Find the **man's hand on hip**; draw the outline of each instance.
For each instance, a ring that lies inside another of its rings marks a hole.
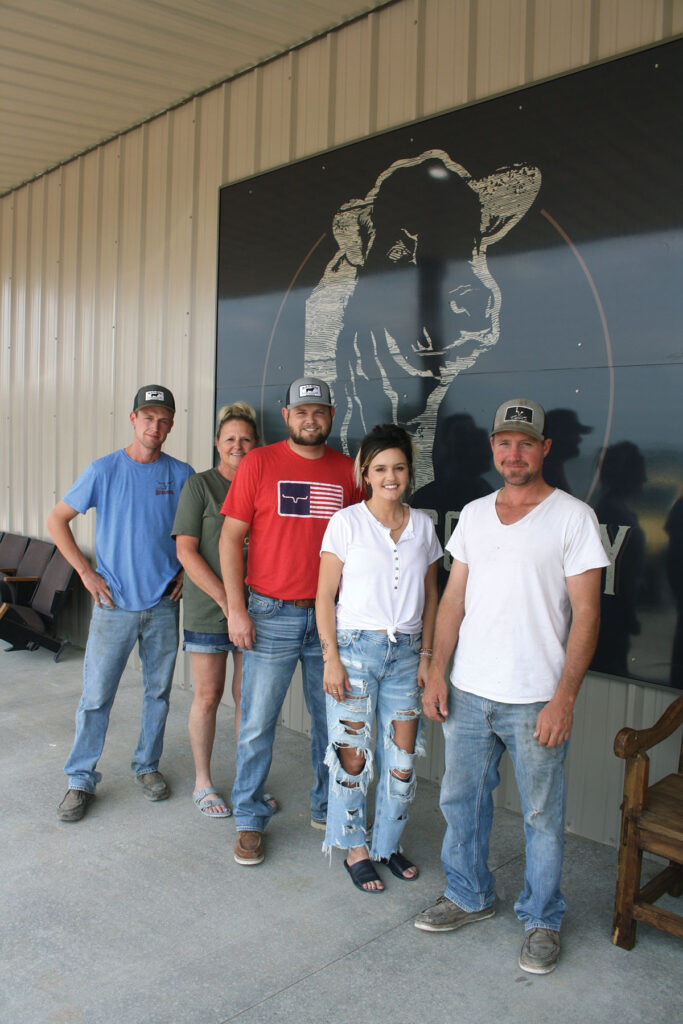
[[[228,615],[228,630],[230,639],[238,648],[251,650],[256,639],[256,632],[254,624],[245,608],[234,612],[230,611]]]
[[[80,578],[84,586],[92,596],[97,607],[103,606],[113,608],[114,604],[110,590],[106,581],[101,575],[91,568],[81,574]]]
[[[550,747],[559,745],[569,738],[573,722],[573,704],[558,701],[556,697],[548,702],[538,714],[534,738],[538,740],[539,745]]]

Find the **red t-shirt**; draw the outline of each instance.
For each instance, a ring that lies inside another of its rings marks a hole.
[[[283,600],[308,599],[315,597],[319,570],[319,555],[322,539],[329,520],[335,511],[359,501],[362,496],[354,481],[352,459],[327,446],[320,459],[307,459],[293,452],[285,440],[249,452],[244,458],[235,476],[221,510],[222,514],[250,524],[246,583],[260,593]]]

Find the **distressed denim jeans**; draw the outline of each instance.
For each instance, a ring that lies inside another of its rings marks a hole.
[[[323,660],[313,609],[303,609],[276,599],[252,593],[249,600],[249,613],[255,625],[256,639],[253,649],[243,651],[241,720],[236,762],[236,775],[232,793],[233,813],[237,829],[263,832],[273,812],[263,798],[264,786],[271,766],[275,729],[297,662],[301,662],[305,702],[311,717],[311,754],[314,782],[310,792],[311,813],[313,818],[324,822],[327,811],[327,791],[328,775],[324,760],[327,736],[323,682]]]
[[[95,769],[103,749],[112,705],[129,656],[137,641],[142,666],[143,692],[141,728],[131,767],[136,774],[141,775],[157,770],[162,751],[165,726],[169,707],[169,699],[178,647],[178,603],[165,596],[156,606],[140,611],[131,611],[121,608],[94,607],[89,632],[84,661],[82,694],[76,713],[76,732],[73,747],[64,768],[69,780],[69,788],[93,793],[102,776]]]
[[[327,825],[323,851],[327,852],[333,847],[344,849],[365,845],[366,819],[366,794],[376,766],[377,778],[374,819],[370,857],[375,860],[388,857],[400,849],[400,839],[408,818],[408,807],[414,797],[417,782],[413,763],[416,755],[425,753],[422,741],[422,721],[418,722],[414,753],[407,753],[394,743],[394,721],[420,719],[420,692],[417,681],[421,635],[397,634],[395,643],[384,633],[372,631],[337,630],[337,641],[340,658],[346,670],[352,689],[342,704],[326,695],[329,742],[326,759],[330,774]],[[365,755],[364,767],[359,775],[348,774],[342,766],[338,753],[339,746],[351,746]],[[374,761],[371,747],[372,729],[375,713],[377,717],[376,746]],[[359,731],[348,728],[343,722],[363,723]],[[412,773],[406,781],[393,775],[394,771]]]
[[[494,877],[488,867],[489,840],[493,817],[493,792],[499,782],[499,763],[504,750],[509,751],[519,789],[524,822],[526,860],[523,889],[513,909],[527,930],[537,927],[559,930],[566,906],[560,887],[564,842],[565,785],[564,768],[568,742],[552,748],[540,746],[533,736],[537,717],[545,703],[509,704],[488,700],[451,687],[449,701],[449,715],[443,727],[445,742],[445,773],[442,782],[440,804],[447,826],[442,848],[442,862],[447,879],[446,896],[466,911],[479,911],[494,902]]]

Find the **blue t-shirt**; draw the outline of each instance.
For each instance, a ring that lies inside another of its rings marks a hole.
[[[91,463],[63,497],[64,502],[83,515],[91,506],[97,510],[95,541],[97,569],[109,586],[116,606],[132,611],[150,608],[158,603],[169,583],[181,568],[171,532],[179,496],[184,483],[194,472],[191,466],[162,453],[159,459],[151,463],[139,463],[129,458],[124,450],[118,450]]]

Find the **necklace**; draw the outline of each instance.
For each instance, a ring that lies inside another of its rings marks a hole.
[[[366,506],[376,520],[385,528],[389,529],[391,535],[402,530],[406,520],[407,506],[401,504],[401,520],[399,524],[392,527],[390,524],[383,522],[381,518],[372,510],[366,501]]]

